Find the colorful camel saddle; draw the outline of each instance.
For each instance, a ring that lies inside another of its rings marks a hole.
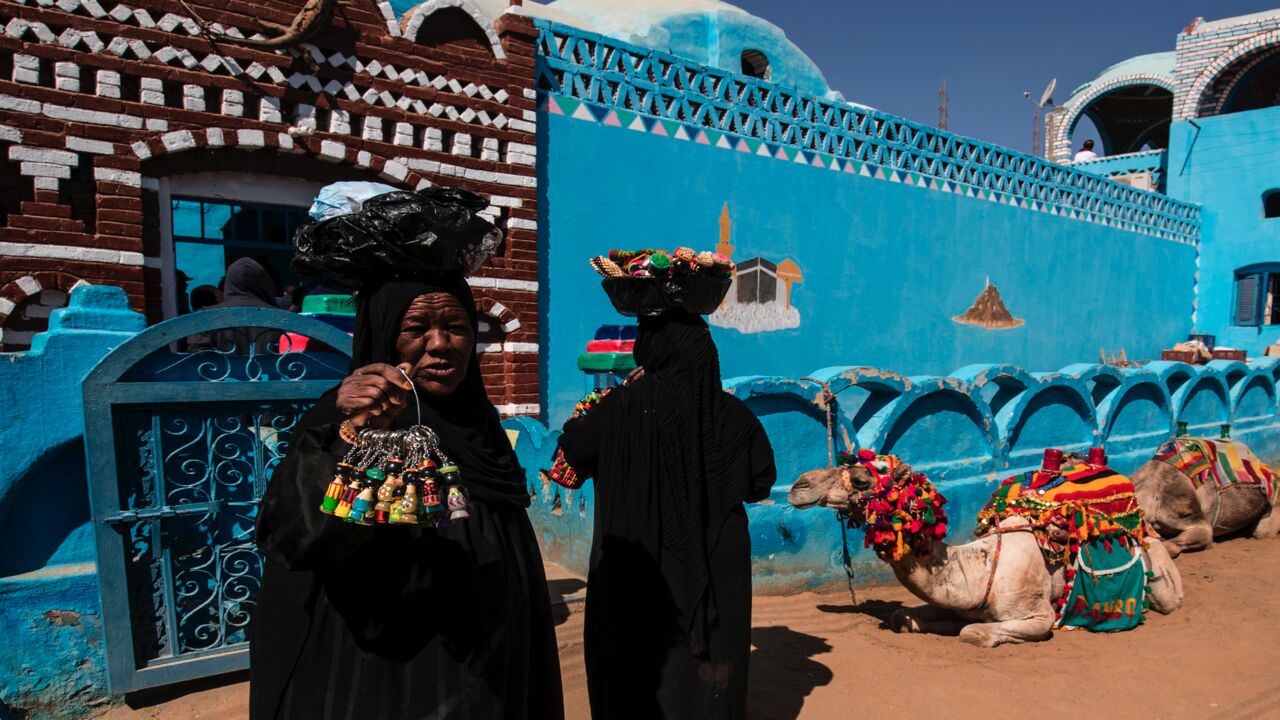
[[[1196,488],[1212,481],[1220,491],[1233,486],[1256,486],[1273,506],[1277,501],[1277,483],[1274,473],[1268,465],[1260,460],[1241,442],[1230,439],[1212,439],[1184,436],[1180,436],[1162,445],[1156,452],[1156,458],[1167,463],[1188,477]]]
[[[1147,531],[1131,480],[1104,465],[1095,465],[1068,453],[1058,471],[1038,470],[1010,477],[1001,484],[979,514],[975,534],[980,537],[996,530],[1004,520],[1018,516],[1027,520],[1049,568],[1064,567],[1066,585],[1056,605],[1057,626],[1103,632],[1131,629],[1142,621],[1148,577],[1141,551]]]

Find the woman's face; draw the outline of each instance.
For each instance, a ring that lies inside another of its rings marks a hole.
[[[420,295],[412,301],[402,318],[396,343],[396,349],[401,361],[414,366],[409,374],[416,386],[428,394],[442,396],[453,392],[466,376],[475,340],[469,316],[460,301],[448,293],[439,292]]]

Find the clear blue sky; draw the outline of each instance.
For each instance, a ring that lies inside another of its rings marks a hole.
[[[776,24],[821,67],[830,85],[849,99],[922,122],[937,123],[938,87],[945,77],[950,91],[949,129],[1027,152],[1030,148],[1033,106],[1021,95],[1027,90],[1037,97],[1052,77],[1059,79],[1054,99],[1065,102],[1072,90],[1111,64],[1135,55],[1174,50],[1177,33],[1198,15],[1213,20],[1278,7],[1278,0],[1077,0],[1068,4],[1012,0],[893,0],[872,2],[844,0],[727,0]]]

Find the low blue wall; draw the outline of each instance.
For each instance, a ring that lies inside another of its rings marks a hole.
[[[85,286],[72,291],[69,307],[53,312],[48,332],[36,336],[29,352],[0,354],[0,403],[7,415],[0,427],[0,445],[6,458],[0,470],[0,599],[0,719],[12,711],[18,717],[71,717],[81,715],[105,701],[106,669],[101,630],[100,605],[84,463],[81,381],[90,369],[112,349],[144,328],[144,316],[131,311],[125,291],[115,287]]]
[[[761,418],[776,452],[779,478],[770,499],[749,508],[755,589],[767,593],[788,593],[844,581],[841,530],[833,512],[821,508],[798,512],[787,504],[787,493],[796,475],[828,463],[828,437],[836,451],[866,447],[897,454],[938,481],[949,502],[951,543],[968,542],[976,515],[1001,479],[1037,466],[1046,447],[1083,450],[1099,443],[1107,448],[1111,465],[1128,474],[1148,460],[1158,445],[1173,435],[1178,420],[1187,421],[1192,433],[1217,437],[1222,423],[1232,424],[1232,434],[1269,462],[1280,459],[1280,425],[1276,397],[1280,366],[1272,357],[1248,363],[1216,361],[1205,367],[1154,361],[1137,370],[1085,364],[1072,365],[1053,373],[1029,373],[1013,365],[970,365],[945,376],[906,376],[865,366],[827,368],[801,378],[747,377],[726,381],[727,389],[745,402]],[[536,470],[547,467],[559,433],[526,418],[507,420],[507,426],[521,431],[516,448],[536,495],[531,512],[548,558],[581,573],[586,569],[593,518],[593,483],[572,493],[540,483]],[[887,580],[887,567],[862,548],[859,532],[848,537],[859,582]],[[833,395],[830,422],[823,396]]]

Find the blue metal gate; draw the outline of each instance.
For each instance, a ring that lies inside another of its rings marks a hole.
[[[167,321],[144,331],[105,356],[84,381],[85,438],[111,692],[121,693],[245,668],[263,561],[253,542],[257,506],[272,471],[285,454],[295,423],[320,395],[344,377],[349,366],[350,338],[338,329],[307,317],[270,309],[236,308],[204,311]],[[223,349],[182,350],[189,338],[214,338]],[[307,352],[293,352],[297,335],[310,339]]]

